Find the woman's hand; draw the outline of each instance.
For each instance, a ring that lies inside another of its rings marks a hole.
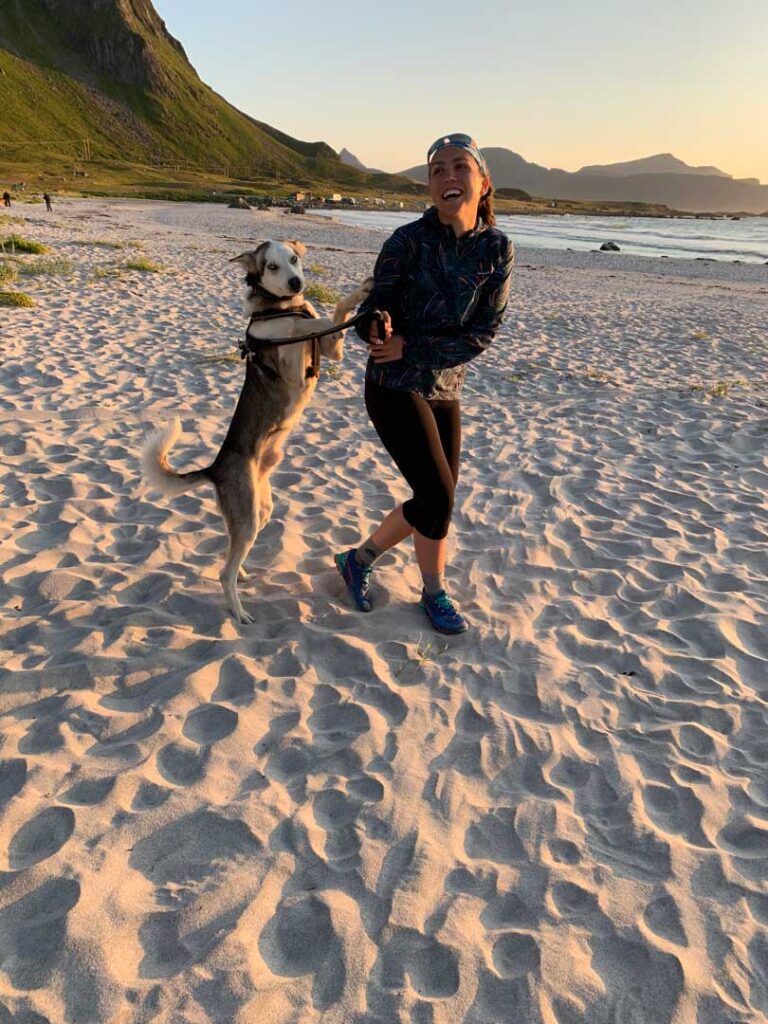
[[[380,338],[379,331],[381,327],[381,322],[374,322],[371,326],[369,333],[368,348],[370,355],[376,363],[384,363],[401,359],[405,342],[404,336],[392,333],[391,317],[387,311],[383,311],[384,329],[384,338]]]
[[[377,341],[369,344],[369,352],[371,356],[376,363],[384,363],[398,360],[402,358],[405,341],[404,336],[392,334],[386,342]]]

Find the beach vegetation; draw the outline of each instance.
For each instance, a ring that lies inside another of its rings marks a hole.
[[[741,379],[731,380],[732,381],[722,380],[717,381],[713,384],[695,384],[690,387],[691,393],[697,394],[705,394],[713,398],[726,398],[730,396],[730,392],[735,388],[747,386],[747,381]]]
[[[121,241],[115,241],[91,239],[82,239],[70,243],[79,246],[89,246],[121,250],[126,247],[126,243]]]
[[[310,273],[320,276],[324,276],[325,272],[324,268],[319,264],[314,262],[307,265],[305,269]]]
[[[39,243],[29,240],[18,234],[10,234],[0,241],[0,246],[4,253],[15,253],[42,254],[48,252],[49,248],[41,243]]]
[[[52,275],[68,275],[72,273],[73,269],[73,265],[71,261],[65,258],[57,257],[59,258],[40,259],[28,262],[19,262],[18,269],[21,274],[33,276]]]
[[[425,639],[421,634],[418,643],[413,655],[404,660],[393,676],[398,677],[412,666],[417,670],[422,668],[426,665],[433,662],[449,648],[448,643],[439,643],[432,639]]]
[[[17,264],[8,260],[2,260],[0,263],[0,282],[15,280],[18,273]]]
[[[304,292],[305,297],[311,300],[313,299],[323,304],[328,305],[334,304],[339,300],[340,296],[337,291],[320,282],[313,282],[305,287]]]
[[[692,333],[693,340],[709,340],[711,336],[708,332],[701,330],[697,330]]]
[[[162,273],[167,269],[162,265],[153,261],[143,257],[125,261],[124,268],[127,270],[134,270],[149,273]]]
[[[195,357],[195,362],[202,365],[215,365],[224,363],[237,364],[241,362],[241,358],[239,353],[239,349],[235,348],[223,352],[203,354]]]
[[[90,281],[97,281],[112,278],[117,278],[123,276],[123,271],[118,267],[113,265],[99,266],[92,267]]]
[[[0,291],[0,307],[31,307],[35,305],[34,300],[24,293],[13,291]]]

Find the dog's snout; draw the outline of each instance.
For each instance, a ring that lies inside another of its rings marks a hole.
[[[294,292],[298,293],[302,288],[302,282],[300,277],[294,276],[288,282],[289,286]]]

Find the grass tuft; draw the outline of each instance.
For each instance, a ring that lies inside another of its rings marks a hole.
[[[235,348],[222,353],[205,354],[198,356],[195,360],[198,364],[205,365],[212,365],[226,363],[230,363],[237,364],[241,362],[239,350]]]
[[[0,246],[4,252],[18,252],[34,254],[42,254],[49,251],[48,247],[42,244],[26,239],[22,236],[17,234],[12,234],[7,236],[0,242]]]
[[[0,307],[31,307],[35,305],[34,300],[22,292],[16,292],[0,291]]]
[[[690,386],[691,393],[707,394],[711,398],[728,398],[733,388],[743,387],[747,386],[747,381],[739,379],[729,381],[716,381],[713,385],[697,384]]]
[[[91,239],[75,240],[72,244],[80,246],[89,246],[121,250],[126,247],[126,243],[121,241],[114,241]]]
[[[329,305],[334,304],[339,300],[340,296],[338,292],[321,283],[312,282],[304,288],[304,296],[309,299],[314,299],[324,304]]]
[[[73,264],[68,260],[64,258],[53,258],[51,259],[39,259],[28,263],[20,262],[18,265],[18,269],[21,274],[34,276],[49,275],[68,275],[72,273],[73,269]]]
[[[141,257],[127,261],[124,265],[125,269],[129,270],[133,270],[150,273],[164,273],[165,267],[146,258]]]
[[[16,264],[8,261],[2,261],[0,264],[0,282],[15,280],[18,272]]]
[[[322,276],[325,274],[325,270],[321,264],[315,263],[311,263],[304,268],[309,272],[317,275]]]

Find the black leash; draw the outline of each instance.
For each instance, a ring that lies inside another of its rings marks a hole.
[[[299,316],[310,319],[316,318],[305,306],[287,310],[267,311],[252,314],[245,332],[245,338],[240,344],[240,358],[246,358],[250,355],[258,357],[261,351],[272,346],[277,347],[309,341],[313,341],[312,364],[307,370],[307,378],[319,375],[320,352],[318,339],[326,335],[335,334],[354,326],[366,317],[372,317],[377,324],[380,337],[385,337],[384,319],[380,310],[367,311],[328,329],[322,331],[284,339],[278,338],[255,338],[249,335],[249,327],[255,322],[290,316]],[[277,373],[261,361],[260,366],[276,378]]]

